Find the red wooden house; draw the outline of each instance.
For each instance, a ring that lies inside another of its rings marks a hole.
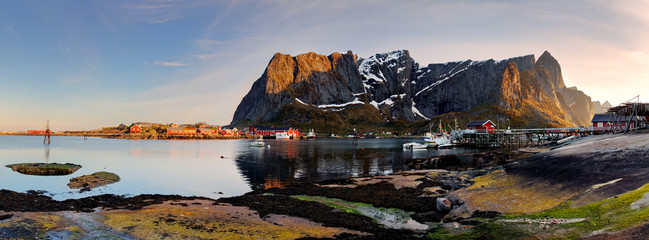
[[[254,135],[269,136],[274,136],[278,133],[287,133],[289,137],[298,137],[302,135],[299,131],[299,130],[288,127],[282,128],[278,128],[270,126],[257,126],[253,125],[249,127],[249,133]]]
[[[633,119],[631,116],[623,116],[615,115],[608,113],[602,114],[594,114],[594,115],[591,121],[593,125],[593,131],[598,132],[606,130],[612,130],[617,128],[619,130],[626,130],[626,125],[629,121],[629,127],[634,128],[635,121],[639,121],[642,119],[640,118]]]
[[[196,134],[197,132],[198,131],[194,128],[189,128],[175,127],[171,127],[166,129],[167,130],[167,134],[172,135],[192,134]]]
[[[133,125],[129,127],[129,132],[132,133],[140,133],[142,130],[140,126],[136,124]]]
[[[46,130],[27,130],[27,134],[45,134],[46,132]]]
[[[469,123],[465,126],[467,129],[476,130],[476,132],[481,133],[493,133],[496,126],[494,123],[489,120],[484,120],[480,121],[473,121]]]

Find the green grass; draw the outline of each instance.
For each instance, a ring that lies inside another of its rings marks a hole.
[[[343,212],[356,214],[363,215],[361,212],[356,209],[356,207],[363,206],[372,206],[371,204],[356,202],[348,202],[343,200],[323,197],[319,196],[296,195],[291,197],[304,201],[318,202],[329,206],[343,211]]]
[[[481,237],[485,239],[499,239],[508,240],[522,238],[526,237],[526,233],[517,229],[511,228],[501,224],[493,223],[483,223],[478,225],[471,228],[464,228],[458,229],[459,233],[452,233],[446,229],[440,228],[433,231],[427,233],[425,236],[430,239],[459,240],[477,239]]]
[[[570,208],[572,202],[568,201],[555,208],[544,211],[536,214],[521,216],[505,216],[505,218],[527,218],[531,219],[556,218],[585,218],[586,221],[574,223],[566,224],[561,227],[565,228],[572,229],[575,234],[579,235],[606,228],[611,231],[621,230],[645,222],[649,220],[649,208],[645,207],[637,209],[631,209],[630,205],[634,202],[642,198],[645,193],[649,192],[649,183],[637,189],[618,196],[576,208]]]
[[[120,179],[120,177],[114,173],[106,172],[100,171],[102,172],[97,172],[92,174],[101,179],[103,179],[113,181],[119,181]]]
[[[19,164],[13,164],[7,165],[5,166],[9,168],[18,167],[24,167],[43,168],[48,168],[67,169],[72,169],[80,167],[78,165],[70,164],[65,164],[53,163],[49,164],[43,163],[21,163]]]
[[[604,229],[608,231],[617,231],[649,221],[649,206],[637,209],[631,209],[629,205],[642,198],[645,193],[649,192],[649,183],[637,189],[608,199],[571,209],[572,201],[567,201],[555,208],[529,215],[506,215],[497,219],[565,219],[584,218],[585,221],[561,224],[552,229],[540,231],[534,230],[537,226],[525,227],[526,223],[507,223],[488,220],[469,229],[448,230],[440,228],[427,233],[426,237],[430,239],[474,239],[482,236],[491,239],[524,239],[535,234],[543,234],[541,238],[550,239],[576,239],[597,230]]]
[[[73,164],[45,163],[23,163],[19,164],[14,164],[6,165],[6,167],[10,168],[15,171],[25,174],[32,175],[67,175],[72,173],[82,167],[79,165]]]

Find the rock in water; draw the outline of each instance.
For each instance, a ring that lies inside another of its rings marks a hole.
[[[70,179],[70,183],[68,183],[69,188],[77,189],[81,188],[81,192],[85,192],[92,188],[105,185],[114,183],[119,181],[121,179],[116,174],[107,172],[97,172],[90,175],[85,175],[77,177]]]

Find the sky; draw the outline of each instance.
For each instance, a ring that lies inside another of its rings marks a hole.
[[[26,1],[0,1],[0,131],[42,129],[49,118],[53,130],[89,130],[141,121],[164,123],[188,123],[205,122],[222,125],[229,124],[237,105],[264,71],[273,54],[279,52],[293,55],[310,52],[328,55],[349,50],[365,58],[377,53],[407,48],[415,61],[421,64],[466,60],[503,59],[530,54],[539,57],[546,49],[560,62],[566,86],[576,86],[595,100],[608,101],[615,105],[640,95],[640,101],[649,102],[649,13],[649,1],[562,1],[444,1],[426,0],[395,1],[341,0],[206,1],[156,0],[134,1],[96,0],[30,0]]]

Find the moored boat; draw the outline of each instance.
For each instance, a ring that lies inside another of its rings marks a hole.
[[[407,142],[409,143],[405,143],[402,145],[404,150],[409,150],[422,149],[426,149],[428,146],[428,144],[423,144],[415,142]]]
[[[313,129],[310,129],[306,136],[307,139],[310,140],[315,140],[315,134]]]
[[[250,146],[255,147],[264,147],[265,143],[262,139],[255,139],[254,141],[250,142]]]
[[[276,140],[277,139],[289,139],[289,137],[288,133],[284,132],[279,132],[275,133]]]

